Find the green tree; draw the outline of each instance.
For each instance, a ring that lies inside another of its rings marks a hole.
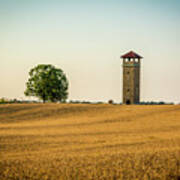
[[[29,75],[30,76],[27,83],[26,84],[27,87],[24,93],[27,96],[32,96],[37,97],[45,102],[48,101],[52,102],[56,102],[58,101],[63,102],[67,99],[68,95],[68,82],[66,77],[62,70],[56,68],[52,65],[47,64],[49,65],[40,64],[42,65],[37,65],[37,66],[30,70]]]

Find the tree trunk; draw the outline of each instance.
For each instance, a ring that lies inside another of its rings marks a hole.
[[[42,98],[43,99],[43,103],[45,103],[46,99],[44,95]]]

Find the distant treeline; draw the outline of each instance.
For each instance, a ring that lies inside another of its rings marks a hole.
[[[77,101],[79,100],[71,101],[73,100],[69,101],[69,103],[80,104],[107,104],[105,103],[112,104],[116,104],[114,105],[118,104],[122,105],[122,103],[117,103],[112,100],[110,100],[107,102],[103,102],[101,101],[97,102],[83,101]],[[142,101],[144,102],[140,102],[140,103],[136,105],[171,105],[175,104],[172,102],[168,103],[170,102],[159,101],[161,102],[151,101],[147,101],[149,102]]]
[[[69,100],[68,102],[64,102],[64,103],[77,104],[108,104],[106,103],[110,104],[119,105],[117,104],[122,105],[122,103],[116,103],[112,100],[110,100],[107,102],[99,101],[95,102],[87,101],[83,100],[85,101],[77,100]],[[24,103],[41,103],[41,101],[31,100],[32,101],[28,100],[24,100],[12,99],[0,98],[0,104],[6,104],[21,103],[21,104]],[[139,105],[172,105],[175,103],[171,102],[169,103],[167,102],[162,101],[158,102],[154,101],[149,101],[147,102],[143,101],[138,104]]]
[[[169,103],[167,102],[159,101],[161,102],[149,101],[151,102],[141,102],[138,104],[143,105],[172,105],[175,103],[171,102]]]
[[[27,103],[37,103],[37,101],[32,101],[24,100],[12,99],[0,98],[0,104],[9,104],[20,103],[18,104]]]
[[[83,100],[85,101],[75,100],[70,100],[69,103],[74,104],[103,104],[106,103],[101,101],[95,102],[87,101]]]

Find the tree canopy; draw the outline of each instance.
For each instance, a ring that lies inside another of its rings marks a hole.
[[[48,64],[49,65],[41,64],[40,64],[30,70],[29,75],[30,76],[27,83],[26,84],[26,88],[25,92],[24,92],[26,96],[32,96],[37,97],[45,102],[48,101],[52,102],[56,102],[58,101],[63,102],[67,99],[68,95],[68,82],[66,76],[61,69],[56,68],[52,65]]]

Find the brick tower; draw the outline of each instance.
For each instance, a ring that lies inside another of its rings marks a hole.
[[[120,57],[123,59],[123,104],[138,104],[140,101],[140,59],[142,59],[142,57],[132,51],[130,51],[130,52]]]

